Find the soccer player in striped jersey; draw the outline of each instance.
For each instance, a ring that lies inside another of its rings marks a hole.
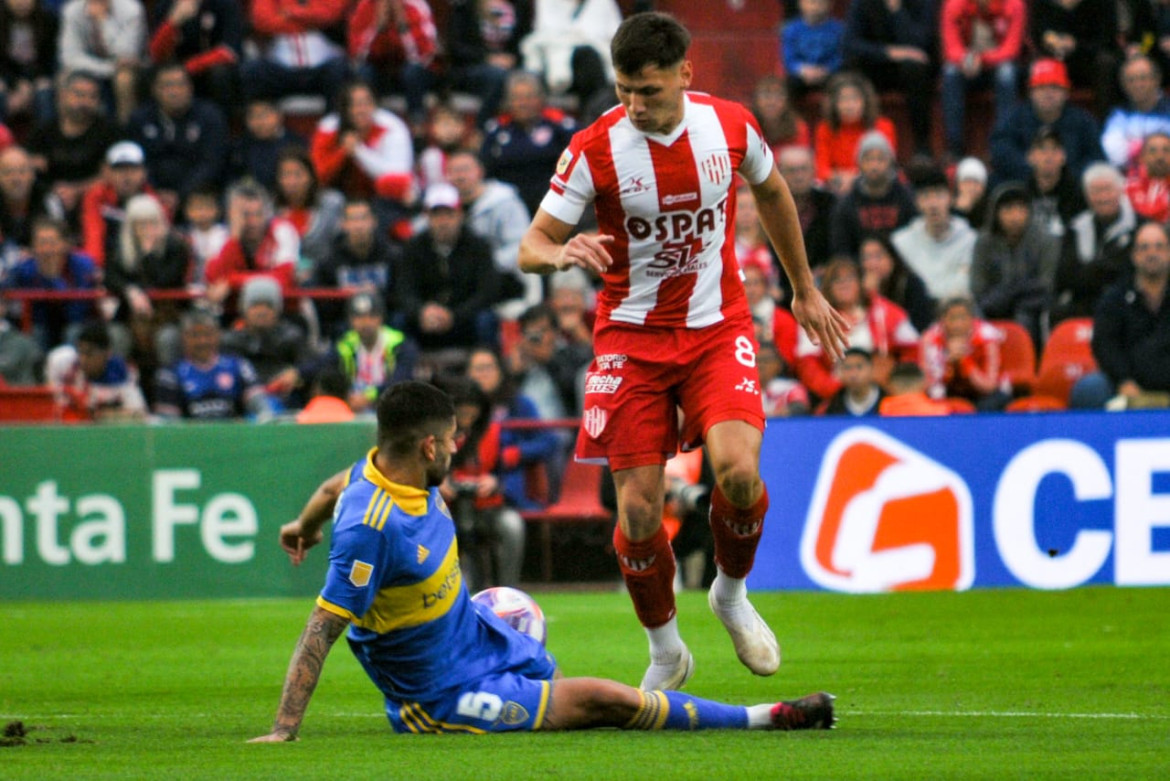
[[[455,450],[455,409],[448,395],[425,383],[404,382],[390,388],[379,397],[377,445],[364,459],[319,486],[297,519],[281,527],[280,542],[295,565],[303,561],[308,550],[321,541],[323,524],[334,517],[327,579],[291,659],[273,729],[253,742],[294,741],[328,653],[346,627],[349,646],[385,699],[386,712],[394,730],[403,733],[476,733],[616,727],[628,729],[815,729],[833,726],[832,695],[816,693],[797,700],[745,707],[712,702],[673,691],[644,692],[609,679],[561,677],[553,658],[539,641],[512,628],[485,606],[472,601],[463,582],[453,521],[439,491]]]
[[[640,685],[645,690],[679,688],[689,679],[695,663],[679,633],[672,587],[676,563],[662,523],[665,460],[676,452],[680,436],[677,408],[682,410],[682,447],[705,445],[716,477],[710,516],[718,573],[709,593],[709,604],[731,634],[739,660],[758,676],[775,673],[781,658],[775,636],[747,599],[745,582],[753,564],[769,499],[758,470],[763,424],[753,325],[734,251],[735,175],[743,176],[754,193],[764,229],[780,256],[793,290],[792,312],[811,338],[831,355],[841,357],[848,326],[816,288],[808,264],[793,199],[754,117],[743,106],[689,90],[694,70],[686,54],[690,33],[668,14],[643,13],[626,18],[611,42],[619,105],[576,134],[560,160],[546,196],[522,242],[519,263],[524,271],[546,274],[577,265],[603,278],[594,342],[595,358],[587,376],[577,459],[608,462],[614,476],[619,509],[614,548],[636,612],[649,637],[651,663]],[[574,227],[590,203],[595,207],[600,234],[573,234]]]

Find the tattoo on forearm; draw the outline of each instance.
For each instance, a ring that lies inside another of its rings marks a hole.
[[[345,619],[317,607],[311,616],[298,642],[289,667],[281,697],[281,701],[273,731],[293,736],[298,729],[318,681],[326,658],[332,646],[348,623]]]

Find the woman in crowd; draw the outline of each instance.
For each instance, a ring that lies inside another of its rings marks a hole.
[[[341,215],[346,199],[336,190],[321,188],[308,153],[299,147],[288,147],[278,157],[274,201],[277,217],[285,219],[295,227],[301,240],[300,251],[302,267],[298,269],[298,278],[303,282],[311,277],[314,266],[329,256],[333,239],[338,234]]]
[[[850,346],[869,350],[873,356],[877,382],[883,384],[894,364],[917,361],[919,335],[902,308],[878,294],[871,293],[862,286],[860,272],[851,260],[842,258],[828,263],[822,278],[821,287],[828,302],[846,317],[850,324],[848,339]],[[835,374],[832,357],[812,342],[802,329],[797,346],[796,376],[805,387],[822,399],[830,397],[842,386]]]
[[[859,248],[859,255],[862,272],[862,285],[871,295],[876,294],[896,304],[905,310],[915,328],[921,333],[935,321],[936,307],[934,299],[930,296],[922,279],[910,268],[889,239],[880,235],[872,235],[863,239]]]

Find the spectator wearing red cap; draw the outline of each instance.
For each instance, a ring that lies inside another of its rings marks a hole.
[[[1119,33],[1118,3],[1113,0],[1034,0],[1031,4],[1031,42],[1037,56],[1061,61],[1066,65],[1073,84],[1093,90],[1095,112],[1103,118],[1109,107],[1116,103],[1118,94],[1116,77],[1121,53],[1117,41]]]
[[[999,118],[990,140],[992,165],[995,181],[1026,181],[1029,177],[1027,153],[1038,131],[1044,126],[1049,126],[1057,132],[1064,146],[1068,174],[1078,180],[1087,164],[1104,158],[1100,143],[1100,129],[1095,119],[1085,110],[1069,104],[1070,82],[1065,64],[1055,59],[1041,59],[1032,64],[1029,77],[1028,99],[1020,103],[1006,115]]]

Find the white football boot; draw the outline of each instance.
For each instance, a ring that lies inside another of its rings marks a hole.
[[[779,644],[773,632],[746,598],[732,604],[721,603],[716,597],[714,584],[708,594],[708,601],[711,609],[724,625],[733,641],[738,659],[755,675],[770,676],[778,670],[781,660]]]
[[[681,690],[693,675],[695,664],[693,656],[689,650],[684,644],[677,660],[672,663],[666,663],[652,662],[647,669],[639,688],[645,691],[658,690]]]

